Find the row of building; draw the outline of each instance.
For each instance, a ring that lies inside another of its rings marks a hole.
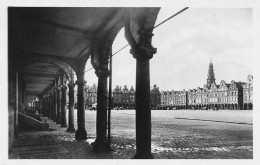
[[[226,83],[223,79],[218,85],[215,81],[215,77],[212,60],[211,62],[210,60],[207,80],[207,84],[202,87],[198,87],[197,89],[177,91],[160,91],[156,85],[153,86],[150,93],[150,99],[151,109],[232,109],[230,110],[237,109],[253,109],[253,76],[249,75],[246,82],[237,82],[232,80],[230,83]],[[129,90],[126,85],[122,89],[118,84],[112,93],[112,97],[113,107],[121,107],[125,109],[135,109],[135,91],[132,85]],[[95,84],[91,86],[86,86],[85,90],[86,106],[90,107],[96,104],[97,100],[97,87]]]

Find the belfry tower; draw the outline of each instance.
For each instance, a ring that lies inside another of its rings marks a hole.
[[[215,76],[213,66],[212,60],[210,59],[209,67],[207,81],[207,87],[210,87],[212,83],[215,83]]]

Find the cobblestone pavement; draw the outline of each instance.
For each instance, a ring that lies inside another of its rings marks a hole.
[[[171,117],[167,117],[161,118],[157,116],[156,118],[152,118],[152,152],[155,159],[253,159],[253,126],[249,125],[226,123],[218,123],[202,121],[191,121],[180,119],[173,120]],[[135,144],[135,120],[134,115],[116,113],[112,113],[112,131],[112,138],[111,151],[107,153],[97,153],[93,152],[90,143],[95,140],[95,111],[86,111],[86,127],[88,135],[88,139],[85,141],[76,141],[74,137],[76,134],[66,132],[66,128],[62,128],[50,120],[47,121],[50,125],[50,131],[26,132],[21,132],[19,137],[14,143],[14,147],[18,147],[36,145],[60,144],[66,148],[70,153],[35,154],[25,155],[19,155],[19,159],[129,159],[134,156],[136,147]]]

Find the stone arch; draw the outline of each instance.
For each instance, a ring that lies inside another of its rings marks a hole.
[[[22,70],[27,66],[31,64],[39,62],[48,63],[53,65],[56,66],[61,69],[66,76],[66,77],[70,82],[71,80],[71,76],[74,76],[72,75],[71,74],[71,69],[74,73],[75,72],[73,68],[71,67],[72,66],[63,61],[59,59],[52,57],[45,57],[41,56],[43,57],[32,57],[25,59],[19,63],[22,64],[19,67],[20,70]]]
[[[248,107],[247,103],[244,103],[244,108],[243,106],[244,110],[246,110],[248,109]]]
[[[248,104],[248,109],[251,110],[253,110],[253,104],[251,103]]]
[[[111,49],[112,47],[112,45],[117,35],[120,31],[125,26],[125,22],[124,21],[120,21],[113,27],[108,31],[110,32],[105,31],[97,35],[94,39],[92,44],[91,53],[91,63],[93,67],[95,70],[99,70],[101,67],[101,61],[107,61],[109,57],[109,54],[105,53],[104,54],[105,49]],[[126,15],[122,15],[122,17],[126,17]]]
[[[238,110],[238,104],[235,104],[234,107],[235,110]]]

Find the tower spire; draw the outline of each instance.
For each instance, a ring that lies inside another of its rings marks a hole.
[[[212,60],[210,57],[209,69],[208,70],[207,83],[207,87],[210,87],[212,83],[215,83],[215,76],[213,66]]]

